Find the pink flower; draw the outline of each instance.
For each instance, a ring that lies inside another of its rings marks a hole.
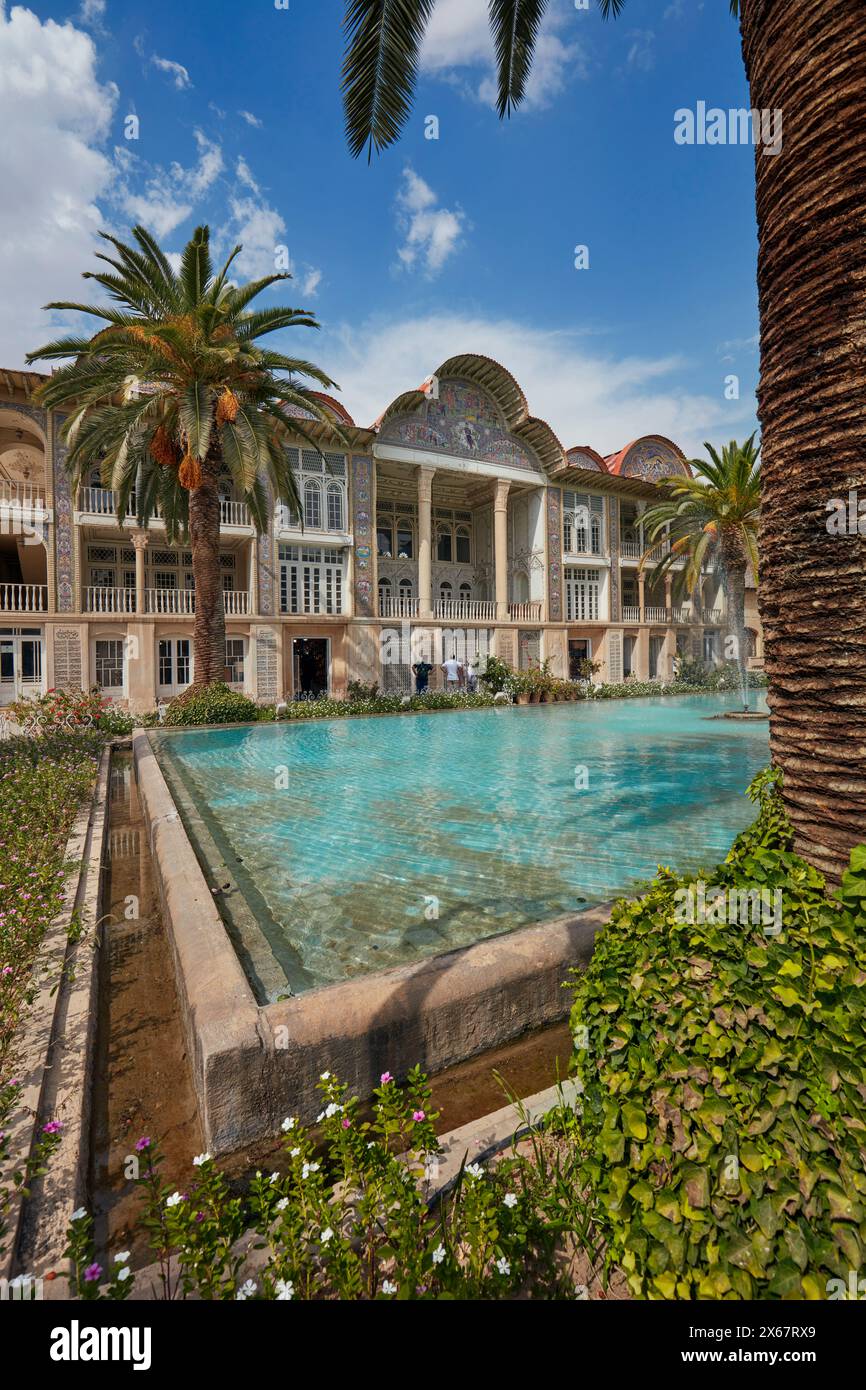
[[[43,1133],[51,1135],[60,1133],[63,1127],[63,1123],[61,1121],[53,1120],[43,1125]]]
[[[384,1086],[392,1082],[393,1078],[392,1074],[388,1071],[386,1071],[381,1074],[380,1080],[380,1084]]]
[[[342,1128],[345,1130],[349,1128],[352,1122],[347,1118],[342,1119]]]
[[[150,1137],[142,1137],[135,1143],[135,1150],[139,1153],[150,1147],[151,1143]]]
[[[94,1262],[85,1269],[84,1278],[86,1282],[97,1282],[102,1272],[102,1268],[98,1263]]]
[[[426,1119],[426,1115],[425,1111],[421,1110],[417,1110],[413,1112],[413,1121],[418,1123],[422,1122]]]

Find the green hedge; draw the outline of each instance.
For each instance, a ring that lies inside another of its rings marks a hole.
[[[698,882],[662,868],[644,898],[617,903],[609,924],[599,936],[589,969],[574,984],[575,1069],[583,1084],[584,1180],[593,1193],[595,1214],[612,1260],[624,1269],[634,1296],[654,1298],[827,1298],[863,1266],[866,1235],[866,846],[854,850],[839,899],[826,897],[824,879],[794,853],[774,773],[763,773],[749,791],[760,807],[758,819],[705,881],[713,911],[694,906],[689,924],[687,890]],[[741,924],[729,894],[731,889],[767,891],[767,924]],[[781,893],[781,930],[775,935],[775,892]],[[721,914],[710,888],[725,890]]]
[[[255,702],[223,683],[216,683],[204,688],[194,687],[171,702],[166,711],[164,725],[171,726],[203,725],[237,723],[255,721],[259,712]]]

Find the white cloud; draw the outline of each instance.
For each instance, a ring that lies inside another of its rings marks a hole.
[[[79,23],[100,31],[106,12],[107,0],[82,0],[78,16]]]
[[[343,402],[359,424],[369,425],[400,392],[415,387],[446,358],[466,351],[493,357],[512,373],[526,394],[531,413],[547,420],[566,448],[586,443],[607,455],[645,433],[659,433],[676,441],[689,457],[703,454],[703,440],[749,433],[754,427],[752,400],[724,401],[721,383],[718,397],[685,389],[682,384],[687,365],[679,356],[616,356],[589,345],[585,337],[510,320],[446,313],[404,320],[364,324],[358,331],[346,327],[326,332],[316,360],[341,384]]]
[[[198,162],[188,168],[175,161],[168,170],[160,166],[148,166],[127,148],[121,147],[116,153],[116,160],[122,175],[114,195],[115,200],[132,221],[142,223],[159,239],[166,237],[189,217],[195,205],[210,189],[224,168],[222,148],[196,129],[194,135],[198,150]],[[145,179],[143,190],[133,189],[128,180],[131,174]]]
[[[655,33],[651,30],[631,30],[627,36],[631,41],[626,59],[626,65],[630,70],[649,71],[655,66]]]
[[[252,113],[246,110],[240,110],[238,113],[247,124],[256,129],[261,129],[263,126],[263,122]]]
[[[235,170],[237,182],[243,191],[234,190],[229,199],[229,218],[215,238],[216,246],[225,253],[238,242],[244,248],[233,264],[239,280],[262,278],[279,269],[288,269],[304,298],[314,297],[322,277],[322,271],[307,263],[297,264],[289,253],[286,242],[287,224],[281,213],[270,205],[246,161],[239,156]]]
[[[453,210],[437,206],[438,197],[425,181],[408,166],[403,171],[404,182],[397,195],[396,202],[398,227],[404,234],[404,242],[398,250],[399,264],[407,270],[422,266],[429,277],[440,271],[448,258],[457,248],[466,224],[465,216],[461,209]]]
[[[496,98],[495,61],[486,0],[438,0],[426,33],[420,57],[421,71],[459,85],[467,94],[488,105],[495,106]],[[560,7],[552,6],[543,20],[521,110],[542,109],[550,104],[573,76],[586,77],[587,68],[584,48],[580,42],[561,37],[571,14],[560,1]],[[467,78],[466,69],[481,69],[481,75]]]
[[[151,63],[160,70],[171,76],[176,90],[183,90],[193,86],[187,68],[178,62],[158,56],[154,53],[151,57]]]
[[[5,191],[0,205],[0,366],[23,366],[24,355],[54,335],[51,318],[39,308],[49,300],[88,297],[79,275],[92,265],[98,230],[105,222],[99,207],[111,185],[115,170],[101,148],[110,128],[118,97],[115,85],[98,81],[96,51],[91,38],[70,24],[40,19],[28,9],[0,4],[0,131],[0,185]]]

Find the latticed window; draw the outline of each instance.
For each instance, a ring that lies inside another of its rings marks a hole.
[[[599,619],[600,603],[600,571],[596,569],[588,569],[567,567],[565,571],[566,613],[566,621],[590,621]]]
[[[98,639],[95,643],[95,670],[97,686],[104,690],[116,690],[124,688],[124,645],[122,639]]]
[[[341,614],[343,610],[344,570],[344,552],[314,547],[280,546],[280,581],[281,611],[285,613]]]
[[[322,525],[321,492],[319,484],[309,479],[304,486],[304,521],[307,528],[320,530]]]
[[[338,484],[331,483],[328,487],[328,529],[332,531],[342,531],[344,527],[344,513],[343,490]]]
[[[226,665],[228,669],[230,684],[243,685],[244,679],[245,639],[241,638],[231,637],[226,639]]]
[[[588,554],[599,555],[603,553],[604,531],[604,498],[594,494],[565,491],[563,498],[564,549],[566,554]]]

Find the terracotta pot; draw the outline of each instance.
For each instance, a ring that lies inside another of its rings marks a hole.
[[[530,704],[530,696],[529,692],[519,692],[517,695],[517,704],[523,706]]]
[[[534,704],[538,703],[540,699],[540,695],[537,691],[533,691],[529,693],[528,698],[530,704]]]

